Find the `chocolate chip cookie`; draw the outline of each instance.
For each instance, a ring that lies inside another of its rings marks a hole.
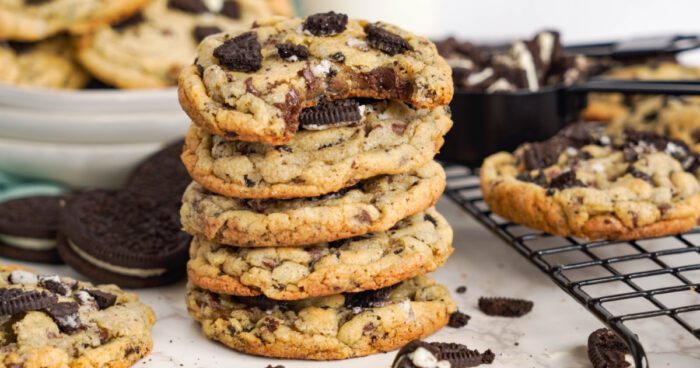
[[[700,68],[691,66],[686,66],[675,62],[667,61],[662,62],[654,62],[646,64],[640,64],[627,66],[616,68],[605,74],[606,78],[614,79],[633,80],[696,80],[700,79]],[[588,98],[588,104],[581,114],[584,119],[610,122],[624,117],[629,114],[637,103],[641,103],[650,98],[661,99],[657,96],[641,95],[625,95],[613,93],[591,93]]]
[[[251,200],[224,197],[207,191],[197,184],[193,184],[186,190],[181,211],[181,222],[186,232],[220,243],[246,247],[277,246],[297,246],[330,241],[387,230],[403,218],[422,211],[431,206],[438,200],[445,186],[445,174],[439,164],[432,162],[425,166],[407,174],[375,177],[359,183],[355,186],[319,197],[303,198],[284,200],[267,199]]]
[[[137,295],[125,292],[113,285],[96,285],[55,275],[42,275],[22,269],[2,266],[0,270],[0,338],[3,348],[0,352],[0,366],[7,367],[40,368],[79,367],[129,367],[151,351],[152,347],[151,328],[155,322],[155,316],[152,310],[140,301]]]
[[[581,237],[591,239],[633,239],[679,233],[694,227],[700,214],[700,185],[698,181],[699,158],[684,142],[653,133],[629,130],[618,136],[609,136],[600,123],[579,123],[565,129],[548,141],[522,145],[515,153],[498,153],[486,159],[481,170],[481,185],[485,201],[494,213],[517,223],[557,235]]]
[[[252,29],[244,32],[230,32],[209,37],[200,44],[195,65],[184,69],[179,81],[179,94],[181,105],[195,123],[213,133],[227,138],[278,145],[288,144],[299,129],[314,129],[314,123],[309,124],[304,115],[319,116],[316,110],[304,111],[325,103],[358,97],[403,101],[419,108],[431,108],[448,104],[453,94],[453,90],[450,68],[430,41],[388,24],[348,19],[347,15],[331,12],[309,16],[304,19],[273,18],[257,20]],[[332,123],[356,124],[356,114],[329,117]]]
[[[195,285],[217,293],[250,296],[264,295],[270,298],[281,300],[295,300],[346,292],[355,292],[382,288],[399,282],[405,279],[431,272],[444,263],[452,252],[452,230],[444,218],[432,208],[403,220],[386,232],[374,233],[343,240],[303,247],[259,248],[239,248],[216,244],[196,237],[192,244],[188,266],[189,279]]]
[[[382,174],[398,174],[413,170],[426,164],[432,159],[444,142],[443,137],[453,124],[446,108],[415,110],[400,102],[382,102],[359,105],[363,110],[360,124],[321,130],[307,130],[298,132],[293,140],[286,145],[278,146],[227,139],[213,135],[201,128],[194,126],[189,130],[182,158],[192,177],[198,182],[210,190],[224,195],[243,198],[285,198],[317,196],[333,192],[354,184],[363,179]]]
[[[93,34],[86,35],[80,40],[78,56],[80,60],[87,69],[105,83],[122,88],[156,88],[176,85],[180,70],[191,63],[195,56],[197,44],[205,37],[220,32],[247,29],[255,19],[271,16],[272,12],[265,1],[247,0],[222,0],[216,1],[194,0],[154,0],[142,11],[109,27],[104,27]]]
[[[30,41],[37,41],[58,33],[66,31],[75,34],[81,34],[89,32],[102,25],[116,22],[133,14],[147,4],[149,0],[1,0],[0,5],[0,39],[5,40]]]
[[[339,294],[290,302],[276,301],[262,297],[238,297],[212,293],[194,286],[189,285],[186,299],[190,315],[201,324],[205,335],[235,350],[251,354],[280,358],[323,360],[345,359],[394,350],[415,339],[430,335],[446,324],[450,315],[456,308],[447,290],[427,277],[421,276],[384,289],[351,294]]]
[[[78,89],[84,87],[88,82],[90,77],[75,59],[74,50],[67,37],[58,36],[47,40],[35,42],[0,42],[0,82],[12,85],[62,89]]]

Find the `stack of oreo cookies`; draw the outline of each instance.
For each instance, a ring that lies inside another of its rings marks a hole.
[[[424,275],[442,265],[452,253],[452,229],[433,207],[445,188],[445,172],[433,159],[452,123],[447,105],[454,94],[450,68],[430,41],[388,24],[348,19],[347,15],[330,12],[299,19],[259,19],[249,31],[211,35],[201,42],[194,65],[184,70],[179,81],[179,100],[193,122],[187,135],[182,160],[194,181],[184,193],[180,217],[184,230],[193,235],[188,266],[187,307],[207,336],[241,352],[272,357],[322,360],[351,358],[396,349],[413,340],[430,335],[445,325],[456,308],[447,290]]]

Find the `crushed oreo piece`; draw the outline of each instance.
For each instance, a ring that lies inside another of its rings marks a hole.
[[[366,33],[369,46],[392,56],[413,50],[412,46],[404,39],[400,36],[386,30],[375,24],[367,24],[364,28],[365,33]]]
[[[522,152],[521,159],[526,169],[531,170],[542,169],[550,166],[556,163],[561,153],[571,146],[571,141],[563,137],[556,136],[546,141],[527,144]]]
[[[387,304],[387,299],[391,293],[398,285],[398,284],[375,290],[368,290],[356,293],[348,293],[344,294],[345,299],[344,306],[349,309],[358,308],[367,308],[380,307]]]
[[[40,310],[48,307],[56,303],[58,299],[56,295],[47,292],[31,291],[27,291],[17,288],[0,288],[0,316],[11,315],[28,311]]]
[[[547,180],[546,176],[541,169],[536,171],[536,173],[533,177],[532,172],[528,171],[528,172],[519,173],[516,177],[518,180],[530,183],[533,183],[542,187],[547,187]]]
[[[578,179],[576,175],[575,171],[571,170],[562,173],[557,176],[552,178],[548,186],[552,190],[561,190],[574,187],[581,187],[586,185]]]
[[[220,14],[232,19],[241,19],[241,10],[240,5],[237,1],[233,0],[224,2],[223,6],[220,12]]]
[[[258,40],[256,32],[247,32],[228,40],[214,50],[213,54],[219,61],[222,65],[231,70],[242,72],[253,72],[261,69],[262,59],[261,46]]]
[[[84,326],[80,319],[78,314],[79,308],[78,304],[74,302],[59,302],[61,303],[56,303],[44,309],[52,318],[62,332],[69,334],[71,334],[84,328]]]
[[[88,293],[95,301],[97,305],[100,310],[108,308],[112,306],[116,303],[117,297],[116,295],[109,293],[96,289],[84,289],[84,291]]]
[[[467,287],[465,286],[459,286],[456,290],[455,289],[456,293],[462,294],[466,293],[467,289]]]
[[[428,221],[429,222],[435,227],[437,227],[437,221],[434,217],[429,214],[425,213],[427,214],[424,214],[424,220]]]
[[[362,119],[362,115],[359,103],[357,101],[349,99],[350,100],[342,100],[320,103],[319,105],[304,109],[301,113],[299,119],[301,127],[308,130],[321,130],[336,127],[357,125]]]
[[[302,45],[298,45],[291,43],[283,43],[277,45],[278,55],[284,60],[288,61],[292,61],[307,60],[309,56],[309,52],[307,48]]]
[[[121,32],[129,28],[144,22],[145,18],[141,12],[138,12],[112,25],[113,29],[119,32]]]
[[[169,8],[196,14],[210,12],[203,0],[169,0],[167,4]]]
[[[470,316],[466,314],[459,311],[455,311],[450,315],[448,323],[448,326],[455,328],[460,328],[466,326],[471,318]]]
[[[344,63],[345,61],[345,55],[341,52],[337,52],[335,53],[330,55],[330,58],[339,63]]]
[[[605,328],[601,328],[591,333],[588,339],[588,356],[590,361],[594,368],[624,368],[633,367],[625,357],[631,355],[627,346],[621,338],[611,331]]]
[[[272,366],[271,364],[266,367],[267,368],[284,368],[286,367],[282,365],[278,365]]]
[[[343,32],[346,28],[348,21],[348,15],[337,13],[331,11],[326,13],[320,13],[308,16],[303,23],[303,30],[308,32],[315,36],[332,36]]]
[[[213,34],[216,34],[222,32],[222,31],[219,27],[215,26],[196,26],[193,30],[193,36],[197,42],[200,42],[205,38]]]
[[[54,293],[59,295],[66,296],[70,294],[72,290],[71,286],[61,281],[60,277],[56,275],[50,276],[40,276],[39,279],[38,285],[43,288]]]
[[[392,368],[415,368],[431,366],[437,366],[438,362],[445,361],[448,363],[443,365],[455,368],[475,367],[484,364],[492,364],[496,356],[490,349],[482,353],[476,350],[472,350],[463,344],[436,342],[430,343],[418,340],[414,340],[400,349],[392,365]]]
[[[499,297],[480,297],[478,303],[479,309],[486,314],[490,316],[515,317],[520,317],[528,313],[532,310],[534,303],[528,300]]]
[[[258,296],[250,297],[234,296],[230,296],[232,302],[243,304],[249,307],[257,308],[263,310],[271,310],[276,307],[282,310],[290,310],[290,305],[288,302],[270,299],[262,295]]]
[[[649,183],[652,183],[653,181],[651,176],[635,168],[634,166],[630,165],[627,170],[627,173],[634,177],[645,181]]]
[[[41,5],[52,1],[54,0],[24,0],[24,4],[32,6],[34,6]]]

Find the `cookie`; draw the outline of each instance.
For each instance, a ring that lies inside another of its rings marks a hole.
[[[405,173],[425,165],[433,158],[444,142],[443,136],[453,126],[446,108],[414,110],[404,104],[396,102],[364,104],[362,125],[334,128],[317,131],[300,131],[288,145],[278,146],[227,139],[210,134],[206,130],[193,126],[188,133],[182,159],[194,180],[212,191],[228,196],[243,198],[278,198],[311,197],[334,192],[376,175]]]
[[[620,132],[629,129],[654,132],[667,135],[672,138],[680,140],[687,144],[693,151],[700,152],[700,98],[693,96],[656,96],[643,99],[633,104],[623,117],[611,121],[610,131]]]
[[[3,267],[0,273],[0,319],[1,328],[0,338],[3,348],[0,352],[0,365],[4,367],[42,368],[51,367],[130,367],[152,350],[151,328],[155,322],[155,316],[152,310],[140,301],[136,294],[124,292],[114,285],[96,285],[55,275],[42,275],[26,270]]]
[[[297,246],[325,242],[387,230],[402,219],[431,207],[439,198],[445,186],[445,174],[439,164],[432,162],[418,170],[401,175],[381,176],[366,180],[346,189],[319,197],[278,200],[271,199],[249,200],[220,196],[207,191],[197,184],[191,185],[185,193],[181,213],[182,225],[186,232],[219,243],[248,247],[281,246]]]
[[[414,340],[401,348],[391,366],[393,368],[423,368],[427,367],[440,368],[459,368],[474,367],[484,364],[490,364],[495,360],[495,355],[490,349],[481,354],[478,350],[473,350],[464,345],[456,343],[432,342],[430,343],[418,340]]]
[[[59,196],[35,196],[0,202],[0,256],[15,259],[34,262],[53,263],[62,263],[57,251],[57,236],[59,225],[59,219],[61,208],[64,198]]]
[[[76,60],[74,50],[67,37],[58,36],[47,40],[29,43],[23,42],[0,42],[0,62],[3,66],[0,70],[0,83],[21,86],[63,89],[78,89],[84,87],[88,82],[90,77]]]
[[[290,143],[297,130],[305,128],[299,122],[304,110],[326,102],[360,97],[402,101],[418,108],[432,108],[448,104],[454,94],[449,66],[437,53],[435,46],[428,40],[387,24],[348,19],[346,15],[332,12],[312,15],[304,19],[273,18],[257,20],[250,31],[242,32],[231,32],[206,38],[199,46],[195,65],[184,69],[179,81],[179,96],[181,104],[194,123],[217,135],[232,139],[279,145]],[[299,54],[289,53],[293,49]]]
[[[394,287],[356,294],[339,294],[290,302],[275,301],[262,297],[245,298],[212,293],[190,285],[187,292],[186,301],[191,316],[201,324],[204,335],[236,350],[250,354],[279,358],[318,360],[329,360],[344,359],[394,350],[415,339],[425,337],[435,332],[446,324],[450,313],[455,310],[454,302],[445,288],[426,277],[421,276],[401,283]]]
[[[166,146],[166,147],[147,158],[132,172],[127,180],[126,189],[135,192],[164,204],[172,204],[174,211],[178,211],[183,193],[191,181],[187,172],[180,159],[184,140],[178,140]]]
[[[675,62],[667,61],[618,67],[611,70],[603,76],[610,79],[637,80],[696,80],[700,79],[700,68],[692,66],[686,66]],[[625,96],[621,94],[613,93],[592,93],[588,95],[588,103],[585,109],[581,113],[582,118],[589,120],[602,121],[608,122],[625,117],[630,111],[636,103],[642,102],[650,98],[659,98],[658,96],[642,95],[637,95]]]
[[[478,303],[479,309],[486,314],[490,316],[513,317],[521,317],[530,312],[534,306],[533,302],[527,300],[499,297],[480,297]]]
[[[382,288],[416,276],[431,272],[444,263],[452,252],[452,230],[444,218],[431,208],[424,212],[407,218],[399,222],[387,232],[369,234],[344,240],[303,247],[261,248],[240,248],[216,244],[196,237],[192,243],[188,265],[189,280],[197,286],[218,293],[245,296],[255,296],[263,294],[267,297],[279,300],[294,300],[334,294]]]
[[[62,214],[58,250],[64,261],[79,272],[99,282],[112,283],[131,288],[152,287],[177,281],[183,276],[190,237],[181,231],[176,211],[170,206],[164,206],[157,201],[128,191],[110,190],[92,190],[77,194],[69,199]]]
[[[140,12],[125,20],[83,36],[79,42],[78,57],[82,64],[94,75],[106,83],[122,88],[158,88],[176,85],[179,71],[186,66],[191,65],[196,53],[196,46],[205,37],[219,32],[241,30],[249,27],[255,19],[272,16],[272,12],[265,1],[247,0],[229,0],[215,1],[193,0],[154,0]]]
[[[23,0],[5,0],[0,3],[0,39],[7,40],[32,41],[40,40],[61,32],[67,31],[73,34],[81,34],[90,32],[102,25],[115,22],[131,15],[147,4],[149,0],[45,0],[41,1]]]
[[[493,212],[516,223],[561,236],[575,236],[588,239],[605,239],[626,240],[680,233],[693,228],[700,214],[700,185],[698,181],[698,157],[681,141],[652,133],[629,131],[617,137],[611,137],[604,132],[604,126],[598,123],[581,123],[567,128],[548,141],[523,145],[514,153],[498,153],[487,158],[481,168],[481,186],[485,201]]]
[[[634,363],[633,358],[623,340],[610,330],[603,328],[592,332],[588,339],[588,356],[593,368],[626,368],[633,367]]]

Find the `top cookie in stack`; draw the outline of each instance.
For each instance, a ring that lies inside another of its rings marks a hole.
[[[446,289],[423,275],[442,265],[452,252],[452,230],[444,218],[432,208],[445,188],[445,172],[433,159],[452,124],[448,107],[453,91],[450,68],[430,41],[387,24],[348,19],[347,15],[331,12],[300,19],[273,18],[256,21],[251,30],[210,35],[201,42],[194,65],[182,71],[179,82],[180,103],[192,119],[182,158],[194,181],[185,192],[181,214],[183,228],[195,236],[190,250],[188,308],[207,336],[242,352],[283,358],[340,359],[392,350],[416,338],[427,336],[446,324],[455,307]]]

